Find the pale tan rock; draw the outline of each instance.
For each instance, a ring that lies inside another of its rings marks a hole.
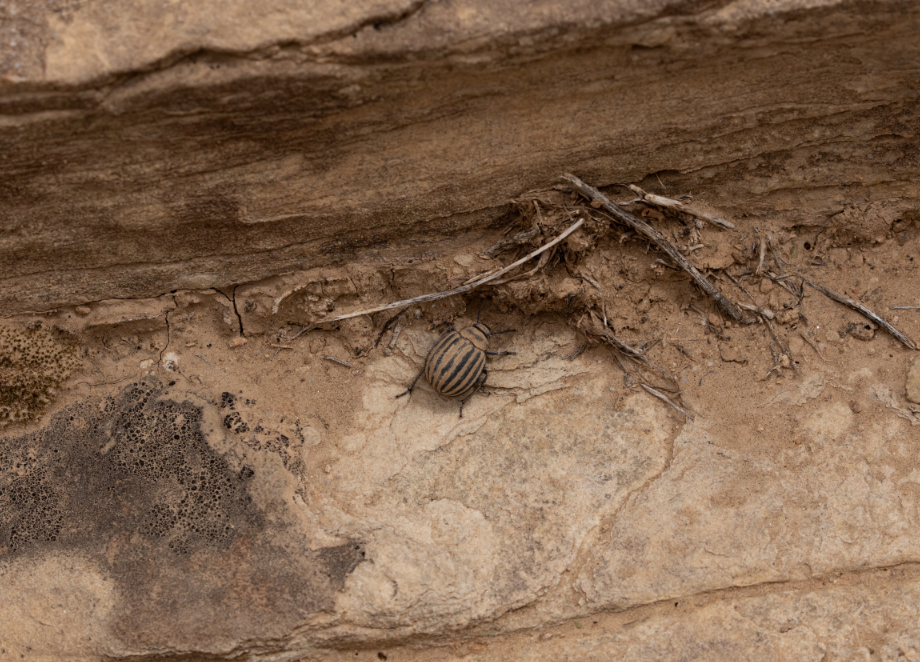
[[[837,585],[832,581],[812,584],[809,588],[788,587],[771,594],[672,601],[642,612],[580,618],[538,634],[531,632],[500,638],[482,638],[457,650],[415,651],[410,648],[383,649],[387,658],[417,662],[428,660],[434,662],[473,661],[477,662],[567,660],[573,662],[590,662],[613,659],[631,661],[692,659],[710,661],[745,660],[818,661],[830,659],[851,660],[920,660],[920,640],[916,625],[916,602],[920,597],[920,582],[915,574],[896,571],[889,576],[873,574],[871,583]],[[337,662],[348,658],[329,656]]]
[[[613,523],[608,544],[593,551],[577,582],[589,603],[617,608],[714,589],[771,581],[795,580],[825,573],[832,567],[861,567],[894,564],[920,557],[920,550],[909,534],[911,527],[901,508],[901,488],[891,481],[877,482],[872,475],[889,473],[905,460],[910,448],[898,443],[907,425],[893,417],[868,436],[855,431],[852,410],[842,402],[817,410],[799,425],[809,445],[782,451],[775,461],[760,459],[753,463],[723,447],[703,430],[686,427],[676,441],[671,476],[681,476],[679,488],[665,476],[637,499],[637,509]],[[730,488],[744,471],[757,471],[759,489],[738,499]],[[666,501],[670,512],[681,515],[661,520],[654,515]],[[846,489],[835,489],[840,471],[846,474]],[[878,469],[862,460],[870,454],[878,460]]]
[[[906,387],[907,399],[914,403],[920,404],[920,360],[914,359],[909,365]]]

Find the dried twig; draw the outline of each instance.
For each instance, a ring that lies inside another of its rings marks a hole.
[[[765,237],[759,237],[759,258],[758,265],[754,272],[754,275],[759,275],[762,271],[765,258],[767,245]]]
[[[388,344],[388,348],[392,350],[395,346],[399,336],[403,328],[401,324],[397,324],[393,329],[391,338]]]
[[[331,356],[325,356],[325,355],[320,358],[340,364],[349,368],[353,368],[353,365],[350,363],[341,359]]]
[[[695,419],[692,413],[679,405],[666,395],[655,389],[643,383],[638,384],[647,392],[660,399],[674,408],[690,420]]]
[[[763,317],[770,320],[774,319],[775,315],[770,309],[763,307],[749,304],[739,303],[738,305],[743,309],[754,312]]]
[[[302,327],[295,335],[290,338],[289,342],[291,342],[305,332],[309,330],[314,327],[312,325],[309,325]]]
[[[633,185],[627,185],[630,190],[639,195],[642,201],[656,207],[680,211],[688,214],[693,217],[705,220],[713,224],[724,228],[731,229],[736,228],[733,224],[723,219],[689,207],[677,200],[648,193],[637,186]]]
[[[920,310],[920,306],[890,306],[889,308],[892,310]]]
[[[564,360],[571,361],[581,354],[587,348],[588,344],[587,341],[580,346],[571,354],[563,357]]]
[[[554,254],[555,250],[550,250],[542,253],[536,266],[530,270],[526,272],[505,278],[495,282],[491,285],[496,286],[510,282],[529,278],[546,267],[550,259]],[[491,271],[490,273],[486,275],[491,275]]]
[[[590,331],[592,333],[600,336],[621,353],[625,356],[637,360],[662,374],[667,379],[673,383],[677,381],[670,372],[650,361],[642,350],[636,348],[629,345],[616,336],[608,327],[599,320],[593,310],[588,310],[589,314],[594,324]],[[620,361],[620,365],[624,372],[628,371]],[[614,355],[616,358],[617,354],[615,351]]]
[[[215,366],[209,362],[209,361],[199,354],[198,355],[197,353],[193,355],[195,356],[203,361],[213,368],[215,368]]]
[[[803,279],[805,283],[809,284],[812,288],[816,289],[832,299],[858,312],[887,331],[897,339],[911,349],[916,350],[917,348],[914,342],[891,324],[874,312],[861,304],[835,292],[829,289],[824,286],[807,279]]]
[[[683,346],[676,343],[671,342],[671,345],[677,349],[686,356],[692,361],[695,361],[693,356],[691,352]]]
[[[397,328],[401,328],[399,321],[402,313],[400,313],[395,315],[386,321],[383,325],[374,343],[374,347],[377,347],[382,339],[383,335],[395,324]],[[392,341],[390,347],[392,350]]]
[[[514,246],[526,243],[537,236],[540,231],[539,226],[535,225],[528,229],[518,232],[510,237],[506,237],[490,247],[481,252],[481,255],[490,260],[502,252]]]
[[[715,299],[719,306],[735,321],[742,321],[743,316],[740,309],[730,301],[710,282],[657,230],[634,215],[624,210],[612,202],[602,193],[571,174],[566,174],[563,178],[570,183],[583,195],[596,202],[619,221],[634,229],[653,242],[693,278],[696,283],[710,296]]]
[[[526,256],[506,267],[471,283],[443,292],[434,293],[369,308],[327,319],[322,320],[316,323],[324,323],[333,322],[392,309],[404,307],[415,304],[433,301],[470,291],[508,272],[559,243],[584,224],[584,219],[578,219],[574,224],[557,237]]]
[[[584,273],[584,271],[580,271],[577,275],[581,278],[585,280],[595,287],[603,296],[604,292],[601,286],[595,280]]]
[[[808,344],[809,344],[822,361],[827,362],[819,350],[816,344],[807,337],[804,333],[800,331],[799,334],[802,339]]]
[[[774,341],[778,344],[782,351],[784,356],[786,356],[796,373],[801,374],[801,372],[794,358],[789,350],[776,333],[769,319],[763,318],[762,321],[769,331]]]

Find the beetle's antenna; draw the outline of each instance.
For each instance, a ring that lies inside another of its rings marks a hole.
[[[481,312],[483,303],[483,299],[481,297],[477,315],[477,319],[476,323],[480,323]]]

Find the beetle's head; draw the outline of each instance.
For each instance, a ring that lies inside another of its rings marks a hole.
[[[477,321],[473,326],[479,330],[484,334],[486,338],[490,338],[492,334],[488,326],[483,323]]]

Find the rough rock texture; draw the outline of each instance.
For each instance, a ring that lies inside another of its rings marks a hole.
[[[519,3],[464,1],[145,3],[62,2],[0,5],[0,336],[43,339],[35,353],[4,343],[0,375],[49,374],[35,400],[45,416],[0,428],[0,660],[201,659],[323,660],[920,659],[920,415],[913,392],[917,359],[887,331],[798,282],[799,273],[872,307],[913,340],[920,339],[920,163],[917,150],[920,8],[907,2],[536,2],[523,13]],[[628,181],[732,220],[728,231],[645,208],[642,213],[735,301],[756,307],[770,324],[734,325],[649,245],[566,193],[548,190],[568,170],[599,186]],[[534,248],[526,243],[496,257],[485,249],[523,229],[549,238],[577,213],[592,219],[530,278],[390,314],[312,327],[331,314],[457,286]],[[480,318],[494,330],[492,349],[517,353],[489,358],[487,387],[462,409],[421,382],[410,397],[399,398],[447,323],[461,328]],[[640,388],[622,360],[584,331],[591,314],[661,367],[673,375],[691,420]],[[66,372],[45,365],[66,355]]]
[[[46,4],[9,2],[0,8],[0,197],[4,204],[0,250],[0,304],[8,313],[103,299],[156,296],[176,289],[221,287],[289,271],[337,263],[440,255],[505,213],[509,198],[552,183],[568,169],[599,185],[648,178],[673,190],[701,192],[725,213],[799,224],[846,226],[869,240],[884,234],[891,222],[916,208],[918,42],[914,37],[920,9],[911,2],[764,2],[705,3],[541,0],[521,12],[519,3],[470,0],[363,2],[180,2],[167,5],[62,0]]]

